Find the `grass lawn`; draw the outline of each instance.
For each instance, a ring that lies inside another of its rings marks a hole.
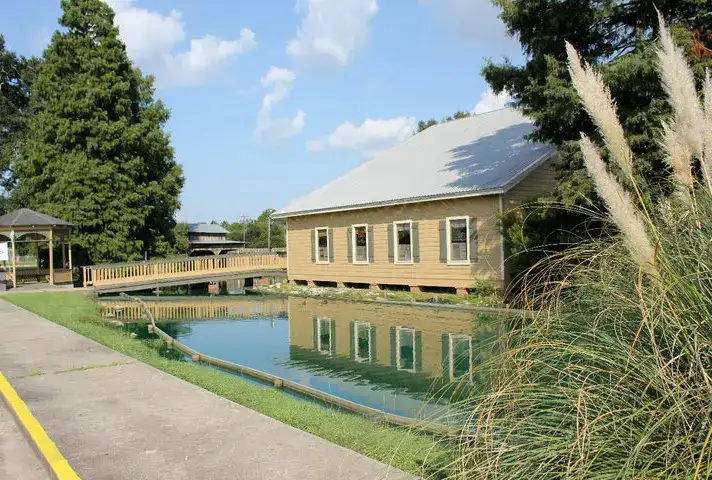
[[[268,294],[282,294],[305,297],[315,297],[333,299],[372,301],[383,301],[421,303],[432,303],[479,307],[503,307],[501,298],[493,289],[483,288],[483,293],[474,293],[464,296],[447,293],[430,293],[395,290],[385,290],[375,291],[366,289],[323,287],[312,287],[300,285],[289,284],[285,282],[262,287],[255,287],[252,291]]]
[[[98,306],[86,294],[74,292],[37,292],[5,295],[2,299],[26,309],[113,349],[237,403],[253,409],[285,423],[404,470],[422,476],[436,475],[439,467],[449,463],[452,451],[439,443],[431,436],[410,430],[383,425],[357,415],[335,410],[326,410],[320,406],[293,398],[280,391],[255,385],[244,380],[187,362],[167,359],[158,353],[162,343],[159,339],[143,340],[135,339],[119,328],[110,325],[101,319]]]

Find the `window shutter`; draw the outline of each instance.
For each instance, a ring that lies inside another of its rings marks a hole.
[[[414,264],[420,262],[419,243],[419,224],[416,222],[412,222],[411,229],[411,234],[412,250]]]
[[[336,354],[336,344],[335,325],[335,321],[332,317],[329,321],[330,341],[330,350],[332,354]]]
[[[393,223],[389,223],[387,227],[388,233],[387,237],[388,245],[388,259],[389,263],[394,263],[394,227]]]
[[[347,231],[347,259],[348,263],[353,263],[353,234],[352,236],[353,228],[348,226]]]
[[[329,263],[333,263],[334,261],[334,254],[333,235],[333,231],[332,227],[327,229],[329,246],[328,250],[329,258]]]
[[[396,337],[396,327],[390,327],[390,352],[391,364],[393,367],[397,367],[397,354],[396,350],[397,346]]]
[[[469,231],[470,253],[470,262],[478,262],[478,245],[477,222],[477,218],[469,218]]]
[[[370,327],[370,337],[371,359],[371,363],[377,363],[377,354],[376,345],[377,347],[376,340],[376,326],[372,325]]]
[[[444,219],[439,222],[439,225],[440,261],[442,263],[447,263],[447,240],[446,227],[447,223]]]
[[[422,371],[422,336],[421,331],[416,331],[415,336],[415,368],[416,372]]]
[[[313,347],[315,351],[318,351],[318,319],[315,315],[313,318]]]
[[[368,243],[368,254],[369,258],[368,259],[369,263],[374,263],[374,227],[369,225],[368,230],[368,235],[367,239]]]
[[[449,338],[449,334],[445,333],[441,335],[442,357],[443,378],[449,378],[449,344],[450,346]]]
[[[356,325],[354,321],[351,321],[349,325],[349,336],[350,340],[349,353],[351,359],[355,359],[356,349],[355,344],[356,334],[355,329]]]
[[[315,229],[311,231],[311,262],[314,263],[316,262],[316,243],[315,239],[316,235],[316,231]]]

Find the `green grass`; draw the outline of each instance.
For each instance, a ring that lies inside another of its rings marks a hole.
[[[168,359],[160,355],[161,341],[157,339],[143,340],[135,339],[118,327],[112,326],[101,319],[98,307],[87,295],[73,292],[44,292],[7,295],[2,298],[115,350],[237,403],[255,410],[285,423],[404,470],[422,476],[439,476],[438,469],[450,462],[452,451],[439,443],[435,438],[412,430],[384,425],[359,416],[341,411],[327,410],[317,405],[290,397],[280,391],[256,385],[235,377],[191,363]]]
[[[430,293],[393,290],[384,290],[376,291],[365,289],[321,287],[310,287],[284,283],[261,287],[255,287],[253,291],[268,294],[283,294],[304,297],[314,297],[332,299],[370,301],[384,301],[418,303],[432,303],[479,307],[502,307],[502,299],[492,287],[484,284],[479,287],[477,292],[466,296],[446,293]]]

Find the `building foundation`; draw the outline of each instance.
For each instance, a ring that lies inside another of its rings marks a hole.
[[[465,288],[457,288],[456,290],[456,294],[459,296],[467,296],[469,293],[467,289]]]
[[[369,287],[370,290],[378,291],[382,290],[381,286],[378,284],[370,284]]]
[[[416,293],[420,293],[422,292],[422,288],[419,286],[410,286],[410,292]]]

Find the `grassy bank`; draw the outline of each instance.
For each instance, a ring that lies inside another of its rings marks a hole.
[[[476,292],[466,296],[444,293],[429,293],[392,290],[383,290],[377,291],[365,289],[325,287],[313,287],[284,283],[252,288],[253,291],[265,294],[283,294],[304,297],[314,297],[332,299],[370,301],[386,301],[399,302],[443,304],[480,307],[503,307],[501,297],[491,288],[483,286],[480,292]]]
[[[285,423],[404,470],[422,476],[435,475],[439,466],[449,462],[450,451],[436,442],[432,437],[408,430],[379,424],[365,418],[344,412],[328,410],[314,404],[292,398],[279,391],[253,384],[238,378],[186,362],[168,359],[160,355],[161,341],[157,339],[143,340],[135,339],[119,328],[109,325],[101,319],[97,305],[87,296],[80,293],[60,292],[6,294],[3,299],[37,314],[115,350],[242,405],[246,406]]]

